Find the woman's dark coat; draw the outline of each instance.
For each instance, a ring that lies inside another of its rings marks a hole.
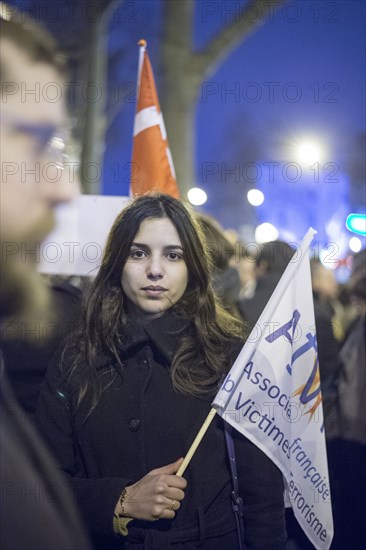
[[[201,443],[184,475],[187,482],[185,497],[175,519],[151,522],[133,521],[128,525],[129,534],[126,538],[114,535],[112,522],[114,509],[123,487],[137,481],[153,469],[166,465],[185,455],[210,409],[211,400],[186,396],[173,390],[170,378],[170,366],[183,325],[181,320],[171,314],[167,314],[148,325],[130,323],[126,331],[120,357],[125,366],[111,377],[111,360],[101,358],[98,368],[98,378],[107,386],[95,408],[86,419],[91,401],[86,397],[73,418],[71,402],[75,387],[66,384],[59,371],[58,362],[50,367],[40,401],[37,416],[39,427],[53,450],[63,470],[70,476],[75,495],[97,548],[109,549],[126,548],[156,550],[173,549],[237,550],[237,534],[230,501],[231,481],[223,432],[223,420],[217,415]],[[282,474],[262,452],[236,431],[235,442],[241,495],[244,501],[245,542],[248,548],[275,550],[284,548],[285,536]],[[232,342],[227,349],[229,367],[240,350],[237,342]]]

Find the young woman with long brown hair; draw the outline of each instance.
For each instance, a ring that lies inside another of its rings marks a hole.
[[[240,324],[219,306],[211,289],[209,260],[198,226],[181,202],[166,195],[154,194],[138,198],[122,211],[111,229],[101,267],[86,302],[83,324],[49,370],[38,411],[38,423],[65,472],[69,475],[73,490],[97,548],[174,549],[233,550],[239,548],[236,524],[230,500],[232,489],[222,418],[215,419],[187,469],[184,478],[175,475],[185,454],[208,413],[223,376],[230,368],[244,342]],[[285,538],[282,474],[263,453],[239,433],[234,438],[239,474],[240,493],[244,503],[245,542],[247,547],[274,550],[284,548]]]

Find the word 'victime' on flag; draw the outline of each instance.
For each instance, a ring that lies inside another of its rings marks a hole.
[[[138,96],[133,135],[133,144],[131,184],[131,195],[140,195],[150,191],[161,191],[179,199],[179,191],[177,185],[173,162],[169,147],[163,116],[160,107],[150,60],[146,48],[146,43],[143,39],[139,41],[140,53],[138,71]]]
[[[315,324],[308,249],[315,233],[314,229],[309,229],[297,252],[290,262],[261,316],[220,389],[212,405],[223,418],[260,448],[278,467],[284,475],[287,497],[290,502],[297,520],[312,543],[319,550],[329,550],[333,535],[333,523],[325,440]],[[261,335],[255,339],[254,332]]]

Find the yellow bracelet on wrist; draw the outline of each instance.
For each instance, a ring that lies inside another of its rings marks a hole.
[[[125,516],[124,502],[126,498],[127,494],[126,488],[124,488],[120,496],[119,501],[121,512],[120,514],[116,513],[114,514],[113,523],[114,531],[117,535],[126,536],[128,535],[128,531],[127,526],[129,522],[133,519]]]
[[[122,491],[121,495],[119,499],[119,504],[121,508],[122,512],[123,513],[119,515],[125,516],[124,503],[125,500],[127,495],[127,491],[125,487]]]

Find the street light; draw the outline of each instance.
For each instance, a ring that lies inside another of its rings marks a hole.
[[[264,201],[264,197],[265,199],[263,192],[257,189],[252,189],[248,191],[247,196],[248,202],[253,206],[260,206]]]
[[[349,247],[352,252],[356,253],[358,252],[362,249],[362,245],[361,240],[357,237],[352,237],[349,242]]]
[[[276,227],[270,223],[266,222],[257,226],[255,230],[255,240],[259,243],[274,241],[278,239],[279,233]]]
[[[321,161],[324,155],[324,150],[320,143],[312,140],[305,140],[300,142],[295,146],[296,159],[303,165],[310,166],[315,163]]]
[[[207,195],[205,191],[201,189],[196,187],[197,188],[192,188],[187,192],[188,200],[190,201],[192,205],[196,206],[200,206],[204,204],[207,200]]]

